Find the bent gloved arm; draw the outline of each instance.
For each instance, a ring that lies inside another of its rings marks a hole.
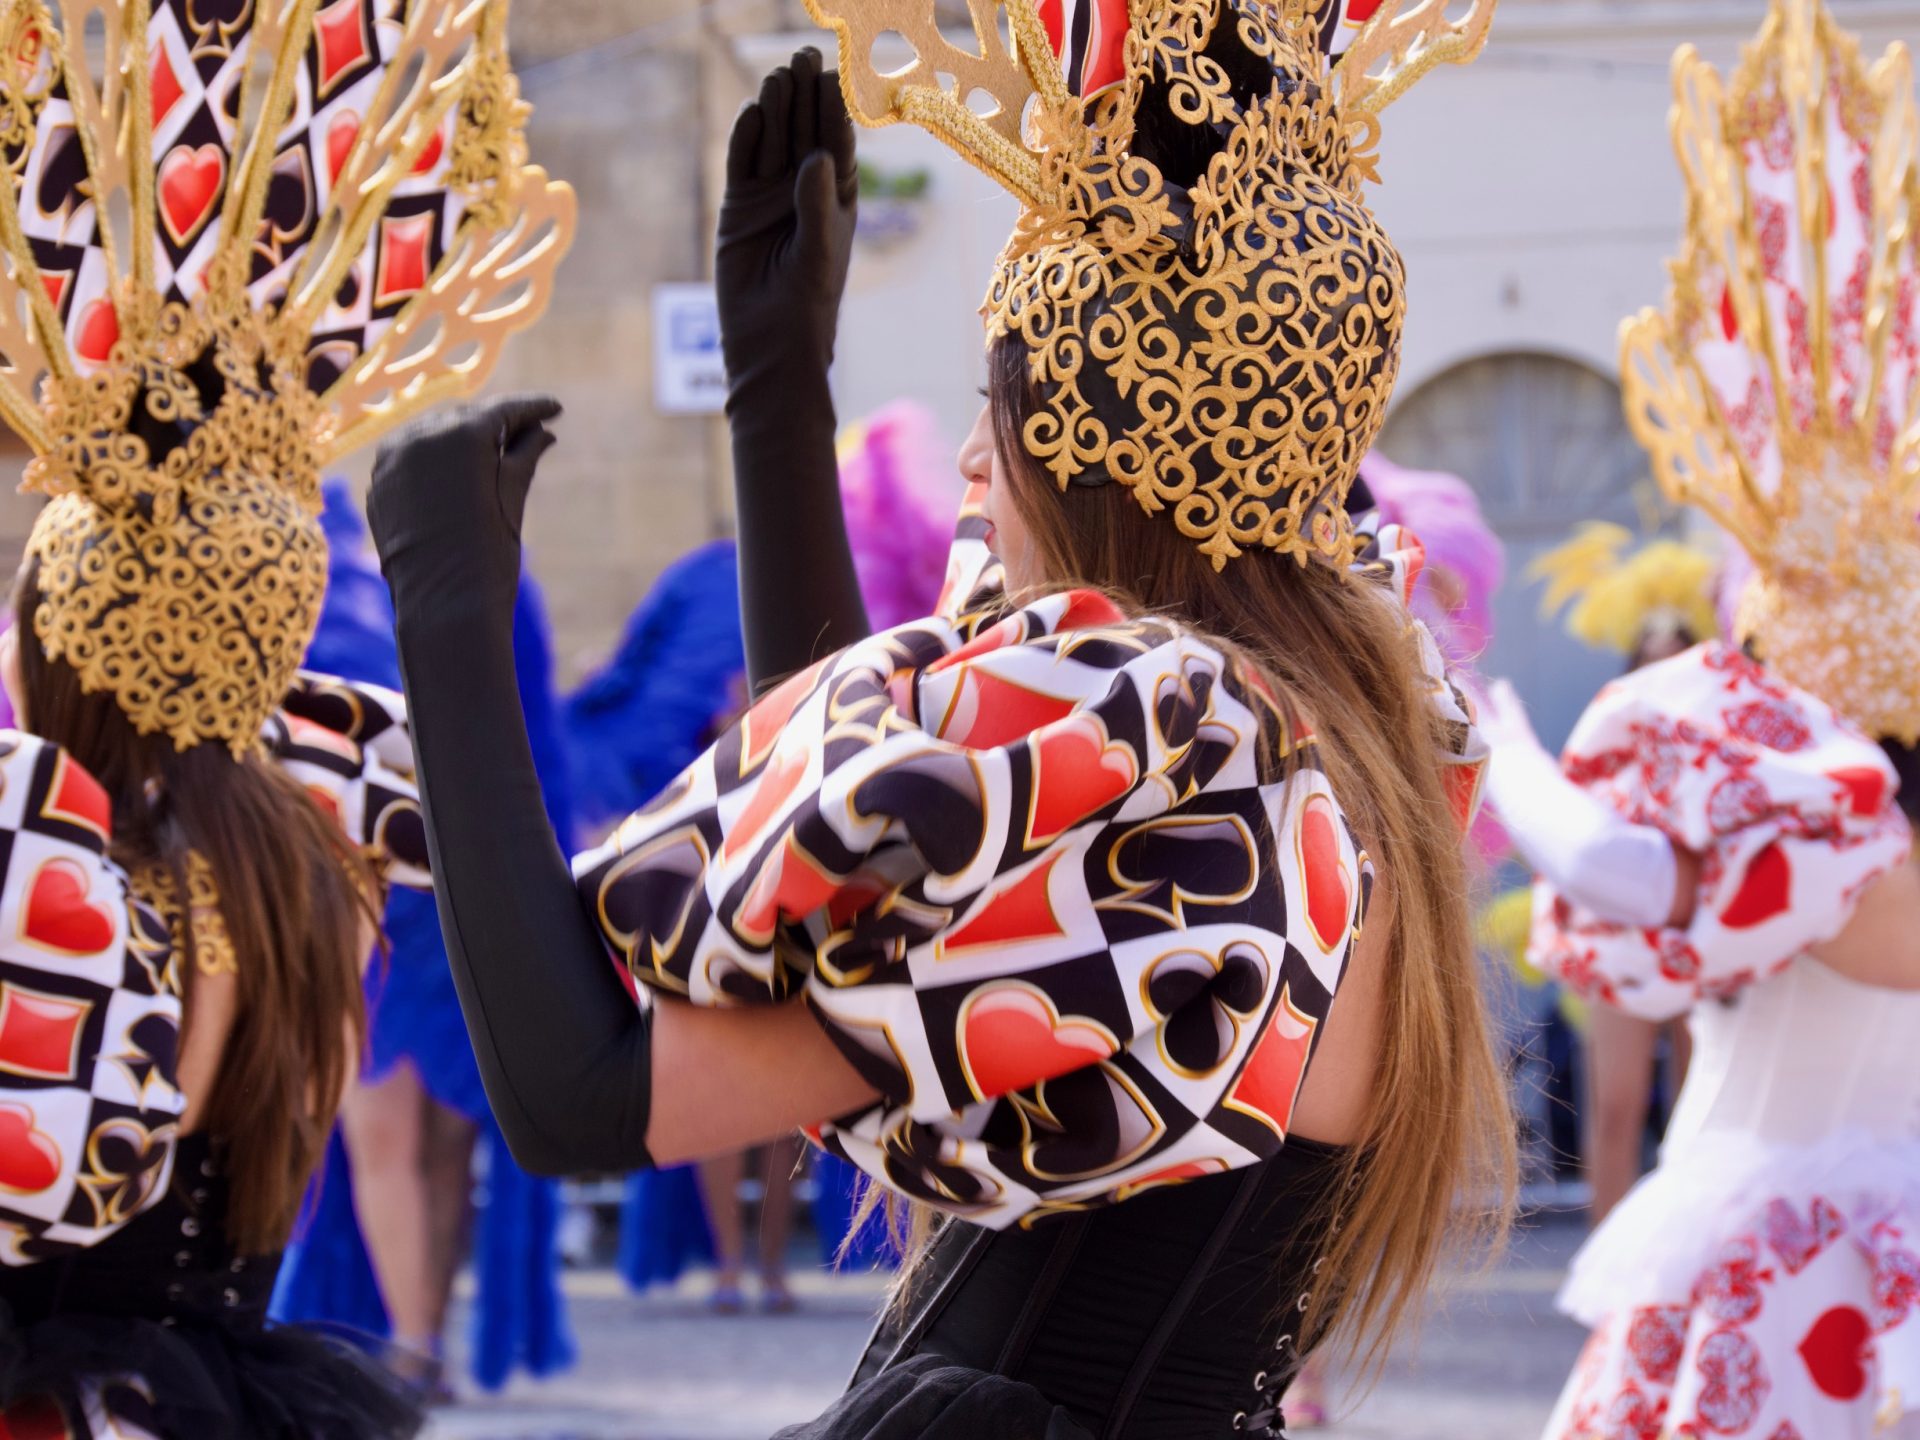
[[[516,1161],[536,1174],[631,1169],[651,1164],[646,1144],[651,1104],[651,1012],[632,1003],[578,897],[568,862],[548,821],[520,706],[512,641],[522,514],[536,463],[553,438],[545,425],[561,408],[551,399],[523,397],[436,414],[414,424],[380,449],[367,511],[391,591],[440,918],[459,998],[492,1108]]]
[[[729,389],[727,404],[735,473],[742,619],[750,682],[757,691],[870,633],[850,553],[839,493],[834,409],[827,381],[851,249],[858,186],[853,133],[835,72],[822,72],[819,52],[806,48],[765,80],[758,99],[743,109],[732,130],[717,234],[716,284]]]
[[[1518,695],[1505,680],[1496,682],[1479,706],[1479,724],[1492,749],[1487,794],[1526,862],[1561,894],[1607,920],[1646,928],[1685,922],[1674,918],[1680,892],[1680,868],[1673,844],[1661,830],[1629,821],[1569,781],[1535,736]],[[1690,893],[1683,901],[1691,909]]]

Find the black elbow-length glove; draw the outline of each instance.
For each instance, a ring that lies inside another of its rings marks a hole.
[[[633,1005],[578,897],[566,857],[548,821],[519,702],[512,643],[525,500],[539,459],[554,439],[547,426],[561,407],[546,397],[519,397],[428,416],[383,445],[376,460],[368,517],[396,609],[399,648],[442,929],[467,1027],[494,1114],[517,1161],[532,1172],[552,1174],[645,1167],[651,1079],[650,1013]]]
[[[734,461],[742,618],[750,682],[757,690],[869,634],[847,539],[838,483],[834,412],[828,381],[854,233],[858,184],[853,132],[835,72],[822,71],[819,52],[806,48],[766,78],[757,100],[743,108],[730,137],[725,188],[717,229],[716,284],[729,389],[727,405]]]

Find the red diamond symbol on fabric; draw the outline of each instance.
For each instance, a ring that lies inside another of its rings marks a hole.
[[[42,271],[43,287],[56,310],[61,306],[66,295],[74,273],[70,271]]]
[[[153,127],[159,127],[184,95],[184,88],[177,77],[164,44],[155,44],[150,65],[150,94]]]
[[[373,300],[376,305],[385,305],[408,298],[424,287],[428,273],[428,260],[435,215],[430,212],[415,216],[383,218],[377,280]]]
[[[371,59],[362,22],[361,0],[336,0],[317,11],[314,21],[314,31],[320,95],[330,95],[346,73]]]
[[[90,1002],[28,990],[8,982],[0,982],[0,1072],[36,1079],[68,1081],[76,1077],[80,1032],[93,1007]]]

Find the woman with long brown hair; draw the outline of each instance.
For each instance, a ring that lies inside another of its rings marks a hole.
[[[498,6],[347,4],[316,31],[313,8],[207,17],[191,5],[128,0],[88,10],[103,34],[82,36],[39,0],[0,0],[0,417],[33,447],[26,487],[49,497],[29,536],[0,653],[18,728],[0,734],[0,1435],[208,1440],[364,1440],[416,1431],[417,1409],[376,1367],[340,1342],[265,1321],[278,1262],[366,1036],[361,986],[388,880],[425,884],[423,836],[400,697],[298,673],[326,588],[319,469],[422,402],[398,393],[394,369],[426,364],[412,337],[460,309],[468,366],[430,384],[479,383],[507,333],[536,314],[565,241],[569,196],[522,163]],[[475,318],[477,257],[516,267],[519,299]],[[325,129],[330,166],[317,178],[287,135]]]
[[[1066,93],[1035,11],[1009,9],[1037,86],[1059,209],[1023,221],[990,294],[989,401],[960,461],[973,485],[941,614],[868,637],[835,500],[827,371],[852,234],[855,162],[839,83],[809,51],[772,76],[734,127],[718,262],[738,482],[743,613],[758,704],[657,800],[569,872],[534,803],[505,642],[521,515],[557,403],[523,398],[425,423],[379,458],[369,512],[395,599],[444,931],[497,1116],[526,1163],[565,1170],[677,1161],[802,1128],[913,1208],[918,1254],[848,1397],[803,1435],[1208,1436],[1281,1429],[1279,1398],[1305,1350],[1339,1330],[1376,1357],[1411,1312],[1448,1241],[1499,1217],[1511,1157],[1505,1100],[1478,997],[1460,842],[1477,775],[1470,717],[1403,603],[1418,553],[1404,535],[1359,533],[1343,504],[1390,387],[1401,322],[1399,261],[1361,203],[1349,128],[1318,45],[1274,11],[1184,1],[1134,7],[1119,83],[1092,106]],[[606,960],[609,950],[651,995],[636,1010]]]

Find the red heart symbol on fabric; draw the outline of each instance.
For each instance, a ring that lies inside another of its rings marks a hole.
[[[1869,1381],[1868,1363],[1872,1330],[1865,1313],[1849,1305],[1831,1308],[1818,1318],[1797,1348],[1812,1380],[1825,1395],[1844,1403],[1853,1402],[1866,1392]]]
[[[52,1137],[35,1127],[33,1110],[22,1104],[0,1103],[0,1191],[16,1194],[38,1194],[52,1186],[59,1177],[61,1162],[59,1150]]]
[[[1735,897],[1720,914],[1721,923],[1728,929],[1754,928],[1785,912],[1790,906],[1792,865],[1784,849],[1778,841],[1767,845],[1750,860]]]
[[[213,213],[225,176],[225,157],[219,146],[210,142],[195,149],[184,145],[176,146],[162,161],[157,174],[162,218],[175,245],[183,248],[190,243]]]
[[[56,858],[44,861],[30,885],[21,927],[24,937],[48,949],[71,956],[93,955],[105,951],[114,941],[115,931],[111,910],[88,899],[90,884],[87,872],[74,859]]]
[[[361,128],[361,118],[358,113],[350,110],[341,110],[330,121],[325,139],[327,171],[330,185],[336,184],[342,169]]]
[[[1105,1060],[1118,1050],[1118,1042],[1108,1029],[1088,1019],[1062,1019],[1048,996],[1022,982],[998,982],[980,988],[963,1004],[960,1021],[961,1058],[975,1093],[982,1100],[1004,1095]]]
[[[74,349],[79,358],[93,364],[107,363],[119,338],[119,330],[117,313],[111,301],[100,297],[89,303],[82,312],[75,330]]]
[[[416,176],[425,175],[431,172],[442,156],[444,149],[443,135],[440,131],[436,130],[423,148],[412,169],[411,173]]]
[[[1033,795],[1027,839],[1029,846],[1042,846],[1133,789],[1139,771],[1129,747],[1108,741],[1104,727],[1096,717],[1081,714],[1032,736],[1034,766]]]
[[[1303,807],[1298,824],[1297,850],[1308,923],[1321,952],[1331,954],[1346,938],[1353,907],[1353,879],[1345,860],[1337,815],[1330,798],[1317,794],[1309,797]]]

